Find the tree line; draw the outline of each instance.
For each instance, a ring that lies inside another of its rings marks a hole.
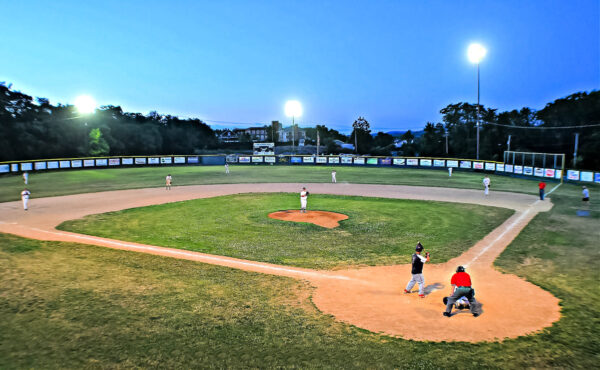
[[[120,106],[109,105],[98,108],[94,114],[82,115],[71,105],[53,105],[45,98],[34,98],[21,92],[12,90],[0,81],[0,161],[115,155],[158,155],[203,153],[203,151],[223,149],[225,144],[219,142],[214,130],[199,119],[181,119],[175,116],[160,114],[154,111],[147,114],[124,112]],[[576,93],[549,103],[539,112],[528,108],[503,112],[479,105],[480,137],[480,159],[502,161],[505,150],[567,154],[567,166],[574,168],[600,169],[600,91]],[[307,138],[315,144],[318,139],[328,154],[351,152],[362,154],[468,158],[476,158],[477,105],[462,102],[449,105],[441,109],[442,121],[437,123],[427,122],[420,137],[409,130],[401,136],[402,146],[397,149],[393,135],[382,132],[373,135],[368,121],[362,116],[353,123],[350,137],[321,124],[313,128],[304,128]],[[280,122],[274,121],[270,126],[265,126],[268,141],[276,141],[278,131],[282,128]],[[355,150],[342,149],[336,144],[341,141],[355,145]],[[577,157],[574,157],[576,133],[578,137]],[[249,148],[250,142],[241,141],[243,148]]]

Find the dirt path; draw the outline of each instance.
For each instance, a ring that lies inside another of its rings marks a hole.
[[[0,203],[0,231],[36,239],[76,242],[192,260],[258,272],[305,279],[315,286],[313,301],[318,308],[342,321],[368,330],[415,340],[446,341],[467,341],[471,342],[500,340],[533,333],[551,325],[560,318],[559,300],[546,291],[514,275],[501,274],[492,267],[493,261],[539,211],[548,211],[552,205],[549,200],[540,203],[533,195],[493,192],[486,198],[481,191],[454,189],[383,185],[337,184],[241,184],[176,187],[171,191],[158,188],[83,194],[30,200],[30,211],[23,211],[20,202]],[[332,194],[443,201],[497,206],[514,209],[516,213],[465,253],[445,263],[427,265],[424,270],[428,296],[422,300],[415,294],[402,294],[403,289],[410,276],[410,265],[371,267],[332,271],[321,271],[283,266],[121,241],[59,231],[54,228],[63,221],[82,217],[86,215],[170,202],[248,192],[297,192],[304,185],[314,194]],[[483,314],[476,319],[466,312],[447,318],[441,315],[443,309],[442,298],[449,294],[449,280],[457,265],[465,265],[473,280],[477,298],[482,304]]]

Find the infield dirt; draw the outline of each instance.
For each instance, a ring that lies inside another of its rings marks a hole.
[[[541,202],[534,196],[522,194],[494,192],[486,198],[481,191],[456,189],[382,185],[325,184],[232,184],[174,187],[170,193],[161,188],[142,189],[83,194],[31,200],[29,212],[22,211],[20,202],[0,203],[0,231],[36,239],[76,242],[192,260],[263,273],[286,276],[308,280],[315,288],[312,300],[322,312],[332,315],[341,321],[372,331],[414,340],[475,342],[501,340],[534,333],[549,326],[560,318],[559,300],[548,292],[514,275],[503,274],[493,268],[493,262],[535,215],[552,207],[550,200]],[[419,298],[416,293],[404,294],[403,290],[410,277],[410,265],[359,267],[352,269],[329,271],[318,271],[217,256],[182,250],[140,244],[59,231],[54,228],[63,221],[80,218],[86,215],[178,201],[249,192],[296,192],[303,186],[310,188],[312,194],[331,194],[427,200],[477,204],[510,208],[516,211],[514,215],[463,254],[445,263],[435,264],[435,255],[425,267],[426,299]],[[442,317],[443,306],[442,299],[450,293],[449,279],[458,265],[466,266],[472,278],[477,300],[482,303],[482,315],[474,319],[468,312],[455,314],[452,318]]]

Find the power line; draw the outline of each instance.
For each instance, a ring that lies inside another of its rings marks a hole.
[[[525,129],[572,129],[581,128],[596,127],[600,126],[600,124],[581,125],[577,126],[567,126],[553,127],[531,126],[517,126],[501,124],[489,122],[485,122],[485,124],[490,125],[510,128]]]

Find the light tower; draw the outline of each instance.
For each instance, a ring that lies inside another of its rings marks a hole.
[[[291,117],[292,117],[292,142],[293,150],[294,152],[295,144],[295,117],[300,117],[302,114],[302,107],[299,101],[293,100],[291,100],[286,102],[285,107],[285,112],[286,116]]]
[[[487,51],[484,47],[476,43],[474,43],[469,46],[468,51],[468,57],[471,62],[477,64],[477,140],[476,159],[479,159],[479,153],[480,121],[480,69],[479,65],[481,60],[486,56]]]

